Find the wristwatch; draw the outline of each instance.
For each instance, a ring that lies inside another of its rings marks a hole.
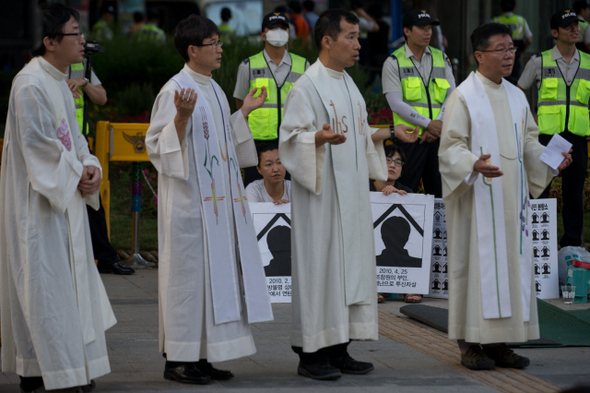
[[[85,81],[85,83],[80,87],[84,88],[88,85],[89,81],[89,79],[85,77],[83,78]]]
[[[395,135],[395,127],[394,125],[390,125],[389,127],[390,133],[390,140],[395,143],[398,139]]]

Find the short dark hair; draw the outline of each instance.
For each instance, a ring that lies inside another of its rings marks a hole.
[[[590,7],[588,0],[576,0],[573,5],[574,10],[576,14],[580,14],[580,13],[582,10],[587,8]]]
[[[232,17],[232,13],[230,8],[226,7],[223,7],[220,14],[221,19],[225,22],[229,21]]]
[[[65,24],[69,21],[71,17],[74,17],[76,21],[79,21],[79,13],[75,10],[60,3],[50,3],[42,6],[43,32],[43,38],[46,37],[57,40],[58,43],[64,38],[60,35],[63,31]],[[32,52],[34,56],[43,56],[46,51],[45,45],[42,42],[40,46]]]
[[[301,13],[302,9],[300,2],[297,0],[292,0],[288,2],[288,8],[290,9],[291,13],[297,14]]]
[[[189,45],[201,45],[205,39],[210,37],[215,34],[220,35],[220,31],[216,24],[209,19],[193,14],[179,22],[176,28],[174,36],[174,43],[176,48],[185,61],[185,62],[189,62],[188,49]]]
[[[514,0],[502,0],[500,3],[500,7],[503,13],[504,12],[509,12],[514,10],[516,5],[516,1]]]
[[[257,167],[261,168],[260,167],[261,158],[262,154],[269,151],[278,150],[278,144],[275,142],[269,142],[259,145],[257,148],[258,162]]]
[[[315,2],[312,0],[304,0],[302,4],[303,8],[309,12],[313,12],[313,11],[315,7]]]
[[[401,160],[405,162],[406,160],[406,156],[404,152],[399,146],[395,144],[390,144],[392,145],[385,145],[384,150],[386,158],[389,157],[393,157],[397,152],[400,156]]]
[[[497,34],[512,36],[511,30],[506,26],[502,24],[496,23],[487,23],[477,28],[472,32],[471,36],[471,40],[473,52],[486,50],[489,46],[489,38]],[[476,63],[479,64],[477,60],[476,58]]]
[[[317,49],[321,52],[322,49],[321,42],[324,36],[329,36],[336,41],[341,29],[340,24],[343,19],[348,23],[357,25],[359,24],[359,20],[354,14],[347,10],[341,9],[328,9],[322,13],[316,23],[314,31],[314,38]]]
[[[137,11],[133,13],[133,18],[135,23],[139,23],[144,21],[144,14],[141,12],[139,11]]]

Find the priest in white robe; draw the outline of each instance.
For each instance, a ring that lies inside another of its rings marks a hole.
[[[165,378],[183,383],[206,384],[212,379],[228,379],[234,377],[232,372],[213,368],[212,363],[251,355],[256,352],[249,323],[272,320],[272,312],[261,258],[239,168],[253,166],[258,162],[255,147],[247,121],[249,113],[262,105],[267,95],[265,89],[254,99],[255,89],[247,96],[241,109],[232,115],[225,94],[211,76],[212,71],[220,67],[223,49],[217,26],[208,19],[193,15],[178,24],[174,38],[175,44],[186,63],[183,69],[164,86],[156,98],[146,139],[148,154],[159,174],[158,234],[159,244],[159,313],[160,351],[166,355]]]
[[[322,14],[316,25],[316,44],[319,50],[319,58],[294,85],[286,99],[284,117],[280,130],[280,159],[292,177],[292,267],[293,285],[292,298],[293,316],[291,340],[293,349],[300,357],[298,374],[320,380],[338,379],[342,373],[365,374],[373,370],[372,363],[356,361],[346,351],[350,340],[376,340],[378,336],[375,249],[367,179],[387,179],[387,172],[382,141],[392,136],[389,129],[371,129],[368,124],[365,102],[357,87],[343,68],[355,65],[360,48],[358,18],[348,11],[333,9]],[[417,131],[405,126],[401,125],[395,129],[404,140],[417,140]]]
[[[104,331],[116,323],[114,316],[94,262],[86,208],[87,202],[97,210],[101,173],[99,161],[89,153],[86,140],[79,130],[72,95],[66,83],[66,71],[69,65],[82,61],[84,40],[80,32],[77,12],[61,4],[51,4],[43,9],[43,41],[34,58],[15,76],[10,95],[0,179],[0,313],[2,338],[1,359],[3,372],[12,372],[21,376],[21,391],[29,392],[43,387],[47,390],[77,391],[83,386],[90,386],[92,380],[110,372]]]
[[[509,30],[503,25],[491,23],[475,29],[471,37],[478,70],[470,75],[451,95],[445,111],[439,156],[446,210],[449,272],[449,339],[457,339],[461,352],[461,364],[470,369],[479,370],[497,367],[523,368],[529,364],[529,359],[516,354],[506,346],[505,342],[522,342],[540,337],[536,305],[530,223],[529,192],[534,198],[540,194],[556,173],[538,158],[545,148],[538,141],[538,130],[523,92],[502,78],[511,74],[516,51]],[[558,169],[562,169],[571,163],[571,156],[564,151],[564,159]]]

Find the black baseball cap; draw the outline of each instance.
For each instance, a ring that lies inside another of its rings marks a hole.
[[[581,22],[574,11],[570,9],[567,9],[556,12],[551,18],[550,21],[550,29],[557,29],[560,27],[564,28],[569,26],[575,22]]]
[[[407,28],[414,26],[419,26],[434,25],[436,26],[440,25],[440,22],[431,18],[430,14],[425,10],[412,10],[405,14],[402,23],[402,27]]]
[[[289,21],[285,14],[281,12],[273,12],[264,16],[262,23],[262,31],[264,31],[264,29],[269,27],[277,23],[279,23],[283,25],[288,28],[289,28]]]

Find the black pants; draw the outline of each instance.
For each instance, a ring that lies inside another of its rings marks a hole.
[[[93,249],[94,258],[99,261],[103,261],[109,263],[118,262],[119,260],[118,256],[115,250],[112,246],[109,240],[108,235],[105,212],[102,204],[102,200],[100,198],[100,207],[98,211],[87,205],[87,209]]]
[[[404,151],[406,157],[406,161],[403,167],[401,176],[399,180],[400,183],[412,189],[414,193],[418,191],[421,178],[423,183],[425,192],[427,194],[433,195],[438,198],[442,198],[442,186],[438,160],[438,151],[440,143],[440,138],[433,142],[420,144],[419,142],[411,143],[407,143],[399,141],[395,143]]]
[[[318,351],[311,353],[303,352],[302,347],[298,347],[292,346],[292,350],[299,355],[301,362],[305,364],[315,364],[327,361],[331,358],[341,357],[347,355],[347,348],[350,342],[346,342],[348,343],[344,343],[319,349]]]
[[[588,143],[586,137],[581,137],[566,131],[560,134],[563,138],[572,143],[572,157],[573,161],[569,167],[562,171],[562,187],[563,205],[562,214],[564,229],[564,234],[560,240],[560,247],[571,246],[581,246],[583,239],[584,210],[583,207],[583,188],[587,173],[588,157]],[[539,135],[539,142],[546,146],[549,142],[552,136],[550,135]],[[550,186],[548,186],[539,198],[548,198]]]

